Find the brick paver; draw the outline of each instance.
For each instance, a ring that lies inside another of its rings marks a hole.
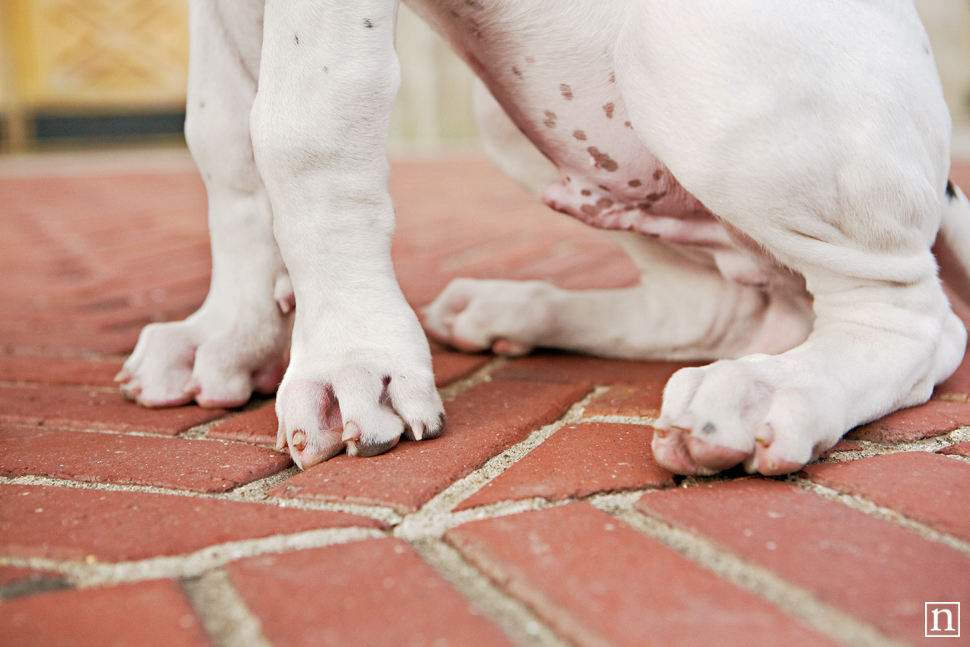
[[[392,645],[510,647],[514,644],[403,542],[395,539],[372,539],[361,542],[250,559],[233,563],[228,567],[232,581],[251,610],[259,619],[265,634],[273,644],[344,647],[382,647]]]
[[[951,455],[970,457],[970,442],[962,442],[947,447],[939,451],[940,454]]]
[[[121,370],[123,362],[119,360],[101,360],[64,357],[49,357],[29,355],[0,355],[0,381],[48,384],[53,385],[76,385],[100,387],[116,387],[113,377]]]
[[[448,532],[447,538],[496,581],[504,582],[511,592],[528,603],[557,630],[578,644],[609,644],[636,647],[646,644],[691,646],[707,644],[748,646],[762,642],[769,635],[775,644],[817,646],[831,644],[828,640],[806,629],[754,595],[738,589],[662,545],[586,504],[575,505],[470,523]]]
[[[803,471],[812,481],[839,491],[860,496],[882,506],[896,511],[940,531],[970,542],[970,487],[970,465],[941,456],[923,452],[912,452],[897,454],[889,454],[848,462],[810,465]]]
[[[365,461],[342,455],[288,480],[271,493],[286,498],[304,498],[388,506],[403,512],[413,511],[450,485],[479,467],[492,457],[525,438],[531,431],[557,419],[587,391],[583,386],[502,380],[497,380],[474,387],[445,405],[447,420],[444,431],[438,439],[416,442],[403,442],[393,451]]]
[[[144,432],[158,434],[175,435],[197,425],[224,417],[227,411],[219,409],[205,409],[195,406],[190,406],[153,410],[133,407],[118,391],[95,390],[79,387],[41,386],[0,386],[0,423],[27,425],[40,425],[82,430],[87,429],[121,432]]]
[[[924,602],[970,599],[970,555],[922,538],[902,528],[790,485],[766,479],[754,478],[644,494],[637,506],[644,512],[704,536],[733,553],[762,566],[833,605],[866,620],[887,633],[915,641],[922,638]]]
[[[553,501],[571,498],[582,498],[598,493],[638,489],[672,487],[674,483],[673,475],[654,461],[650,447],[653,432],[649,426],[592,423],[588,424],[570,425],[560,430],[521,460],[460,505],[458,510],[504,501],[538,497]]]
[[[878,420],[850,431],[846,437],[857,440],[867,440],[890,443],[901,442],[911,442],[947,433],[956,429],[970,425],[970,404],[959,402],[931,401],[923,405],[898,411]]]
[[[534,380],[592,385],[633,385],[651,388],[662,387],[673,373],[686,366],[692,366],[697,364],[674,362],[643,362],[620,360],[612,360],[574,355],[551,353],[540,353],[536,355],[517,359],[495,372],[495,376],[507,379]]]
[[[159,556],[185,554],[211,545],[326,528],[359,526],[373,528],[380,527],[379,521],[339,512],[293,510],[255,503],[174,496],[162,494],[0,484],[0,557],[40,557],[63,560],[130,561]]]
[[[205,493],[224,492],[239,486],[274,474],[292,465],[289,456],[270,449],[249,446],[244,444],[78,432],[0,425],[0,476],[37,475],[86,482],[157,486]]]
[[[659,416],[665,380],[658,379],[655,384],[629,385],[615,385],[592,399],[584,410],[584,417],[607,416],[648,417],[655,418]]]
[[[0,606],[0,644],[19,647],[53,647],[61,645],[76,647],[129,647],[136,645],[147,647],[206,647],[212,644],[202,628],[202,624],[179,585],[174,580],[155,580],[109,587],[70,591],[62,591],[8,601]]]
[[[121,397],[112,380],[146,323],[184,318],[201,304],[208,289],[210,266],[204,185],[187,159],[126,164],[101,172],[87,156],[70,171],[8,178],[0,167],[0,645],[392,645],[412,646],[546,644],[552,634],[573,645],[816,645],[857,644],[855,630],[815,616],[820,601],[859,629],[922,645],[924,602],[957,600],[970,609],[970,448],[970,358],[934,392],[933,401],[860,427],[792,482],[747,478],[738,470],[713,480],[675,478],[652,461],[649,422],[658,415],[665,383],[684,363],[610,360],[544,350],[508,361],[431,344],[436,383],[445,390],[448,424],[439,440],[404,442],[382,456],[365,459],[340,456],[295,475],[285,454],[274,452],[277,425],[273,397],[259,396],[241,410],[143,409]],[[612,240],[536,202],[479,156],[394,162],[391,179],[399,219],[392,253],[403,292],[413,306],[427,305],[453,277],[540,279],[571,289],[614,288],[638,281],[637,271]],[[726,561],[743,590],[707,566]],[[952,178],[970,187],[970,165],[957,165]],[[801,479],[856,496],[827,499],[830,493]],[[777,578],[773,589],[759,588],[765,570]],[[970,323],[970,308],[954,300],[957,313]],[[554,421],[524,447],[515,445]],[[785,602],[774,597],[779,587],[791,591]]]

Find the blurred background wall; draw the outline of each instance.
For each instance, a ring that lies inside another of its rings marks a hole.
[[[186,0],[0,0],[0,151],[13,152],[82,146],[179,144],[184,113],[187,54]],[[424,24],[402,5],[399,18],[398,47],[404,81],[392,119],[390,147],[403,153],[475,144],[476,134],[470,99],[471,73]],[[929,33],[956,128],[954,152],[970,158],[970,0],[915,0]]]

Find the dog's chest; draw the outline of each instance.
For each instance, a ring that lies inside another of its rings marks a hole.
[[[633,130],[614,73],[614,49],[631,0],[408,0],[408,4],[437,30],[480,77],[522,132],[559,168],[561,180],[546,187],[542,199],[550,206],[599,228],[631,230],[675,244],[710,249],[728,277],[748,284],[768,281],[762,262],[739,250],[722,223],[681,186],[665,166],[642,143]]]

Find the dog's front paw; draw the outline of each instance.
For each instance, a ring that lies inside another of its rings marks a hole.
[[[185,321],[149,325],[142,332],[131,356],[115,379],[126,397],[146,407],[176,406],[195,401],[204,407],[235,407],[246,403],[253,392],[272,393],[280,382],[286,367],[286,348],[289,338],[289,321],[270,300],[261,307],[243,308],[238,315],[207,304]]]
[[[658,462],[675,473],[687,475],[709,475],[742,463],[749,473],[779,475],[794,472],[837,442],[846,429],[845,410],[840,396],[825,387],[826,381],[813,379],[808,368],[791,366],[782,358],[763,355],[753,355],[738,360],[720,361],[706,367],[682,369],[673,376],[665,389],[662,411],[654,426],[653,452]]]
[[[330,357],[315,357],[312,361],[297,359],[292,363],[278,391],[276,409],[279,422],[277,448],[288,447],[294,462],[304,470],[345,450],[352,456],[374,456],[393,448],[402,436],[414,440],[432,439],[441,434],[445,419],[443,406],[435,385],[429,356],[425,362],[419,359],[403,360],[389,352],[364,351],[341,353],[346,360],[337,362]],[[295,352],[294,357],[302,357],[302,353]]]
[[[549,307],[556,288],[540,281],[483,280],[462,278],[452,281],[446,288],[422,313],[422,321],[428,335],[437,341],[471,352],[490,350],[498,355],[517,356],[526,354],[547,337],[553,326],[553,309]]]

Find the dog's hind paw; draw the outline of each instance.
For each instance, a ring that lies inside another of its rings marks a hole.
[[[451,282],[446,288],[422,313],[422,323],[428,335],[435,340],[469,352],[489,350],[499,355],[518,356],[530,353],[538,341],[547,337],[553,316],[548,306],[549,298],[555,288],[545,282],[537,281],[485,280],[461,278]]]

